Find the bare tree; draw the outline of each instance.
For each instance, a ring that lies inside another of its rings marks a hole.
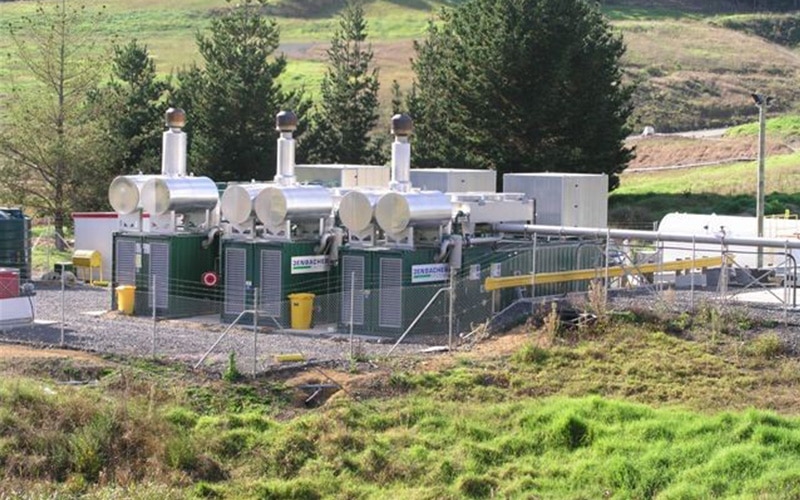
[[[14,84],[1,112],[0,147],[0,186],[4,199],[35,209],[39,214],[53,217],[56,233],[63,238],[66,217],[70,207],[70,196],[78,180],[87,178],[79,172],[93,163],[94,140],[99,136],[90,127],[95,111],[89,103],[88,95],[94,90],[102,74],[104,57],[96,27],[101,12],[91,12],[83,6],[68,7],[65,0],[52,4],[39,2],[33,13],[7,25],[6,29],[15,48],[18,61],[25,71]],[[63,250],[63,243],[59,238],[58,246]]]

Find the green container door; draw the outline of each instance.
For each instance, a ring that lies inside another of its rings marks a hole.
[[[205,235],[199,234],[173,235],[115,234],[113,271],[115,285],[136,285],[135,315],[151,315],[154,299],[158,317],[182,317],[219,313],[220,286],[208,287],[200,281],[205,272],[217,270],[217,245],[213,244],[204,249]]]
[[[262,241],[246,242],[226,239],[223,243],[223,281],[224,285],[223,320],[231,321],[244,310],[253,308],[254,290],[258,289],[258,309],[261,315],[274,318],[283,328],[289,328],[291,323],[289,295],[295,293],[314,293],[315,297],[313,320],[317,325],[335,321],[338,313],[338,279],[329,266],[324,263],[324,256],[315,255],[316,242],[272,242]],[[250,316],[244,321],[253,321]]]
[[[0,208],[0,268],[4,267],[20,269],[20,280],[29,280],[31,276],[31,255],[30,220],[18,209],[12,209]]]
[[[396,336],[404,332],[440,288],[447,286],[447,280],[415,282],[413,275],[414,266],[431,266],[437,253],[436,249],[399,250],[395,249],[367,249],[350,248],[342,250],[341,263],[341,282],[342,286],[339,328],[346,331],[350,328],[351,312],[354,331],[367,334]],[[441,295],[420,319],[411,333],[437,334],[442,332],[442,325],[446,325],[446,295]]]

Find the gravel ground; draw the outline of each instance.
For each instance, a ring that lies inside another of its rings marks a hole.
[[[138,357],[151,357],[154,349],[152,319],[143,317],[130,317],[107,311],[111,302],[110,290],[78,285],[67,289],[64,295],[65,310],[64,345],[70,348],[99,353]],[[346,368],[350,349],[347,334],[290,334],[262,329],[257,337],[256,358],[257,371],[265,371],[279,366],[274,357],[279,354],[302,353],[309,362],[338,364]],[[218,339],[226,327],[213,317],[201,322],[185,320],[164,320],[157,323],[155,337],[155,350],[157,357],[194,366]],[[715,291],[694,291],[694,305],[699,308],[706,304],[721,308],[740,317],[744,315],[758,322],[772,322],[776,326],[770,330],[780,335],[786,347],[793,353],[800,354],[800,308],[740,302],[729,297],[724,300]],[[37,323],[31,326],[12,329],[0,333],[0,341],[45,346],[59,346],[61,335],[61,291],[41,284],[34,299]],[[677,314],[691,309],[693,295],[688,291],[669,290],[659,294],[649,291],[615,293],[610,296],[610,307],[615,310],[650,308],[663,313],[668,311]],[[234,327],[209,355],[203,365],[207,370],[220,372],[227,367],[229,352],[235,352],[239,370],[246,374],[253,371],[254,336],[251,327]],[[394,340],[358,336],[358,352],[368,357],[387,356]],[[410,338],[396,349],[394,354],[417,354],[434,344],[446,344],[446,338],[428,339]],[[526,314],[532,306],[519,303],[518,310],[509,309],[507,316],[513,321],[522,314]]]
[[[106,354],[140,357],[151,357],[153,352],[153,323],[151,318],[126,316],[109,311],[111,297],[108,289],[77,285],[67,289],[64,294],[64,343],[66,347]],[[257,371],[264,371],[276,367],[275,355],[301,353],[309,361],[324,363],[346,362],[349,358],[350,346],[348,336],[335,334],[306,335],[277,333],[273,330],[262,329],[257,337]],[[203,323],[184,320],[165,320],[156,322],[155,350],[158,357],[194,366],[218,339],[227,326],[212,318],[204,318]],[[48,289],[48,285],[41,283],[34,298],[36,319],[35,325],[0,332],[0,341],[47,346],[59,346],[61,337],[61,289]],[[212,371],[222,371],[227,367],[229,352],[235,352],[239,371],[252,374],[253,366],[254,338],[252,327],[235,327],[225,336],[202,365]],[[357,337],[356,351],[370,357],[387,355],[393,344],[389,339]],[[392,355],[414,353],[431,346],[410,341],[399,345]]]

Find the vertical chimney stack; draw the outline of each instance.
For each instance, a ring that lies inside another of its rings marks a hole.
[[[410,148],[409,137],[413,130],[413,120],[406,114],[397,114],[392,117],[392,132],[395,136],[395,140],[392,144],[392,180],[390,187],[393,191],[406,192],[411,190],[410,173],[410,156],[411,152]]]
[[[169,108],[165,114],[165,120],[168,130],[164,132],[162,144],[162,166],[161,171],[162,175],[172,177],[182,177],[186,176],[187,152],[187,144],[186,135],[181,129],[185,126],[186,120],[186,116],[184,110],[177,108]]]
[[[294,171],[295,163],[295,142],[293,138],[293,132],[296,130],[298,121],[297,116],[291,111],[282,111],[276,115],[276,130],[280,132],[280,136],[277,145],[277,168],[275,178],[276,183],[283,186],[291,186],[295,184],[295,175]]]

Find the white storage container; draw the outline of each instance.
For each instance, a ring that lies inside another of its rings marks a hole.
[[[339,187],[343,188],[366,187],[388,187],[391,177],[390,167],[386,165],[381,166],[365,165],[346,165],[334,164],[332,165],[296,165],[294,169],[296,179],[298,183],[314,184],[332,188]]]
[[[413,187],[425,190],[439,191],[445,193],[470,192],[496,192],[496,171],[492,170],[460,169],[435,168],[427,169],[410,169],[410,179]]]
[[[606,228],[608,223],[608,178],[606,174],[539,173],[504,174],[503,181],[503,191],[509,193],[524,193],[535,200],[536,224],[572,227]]]

